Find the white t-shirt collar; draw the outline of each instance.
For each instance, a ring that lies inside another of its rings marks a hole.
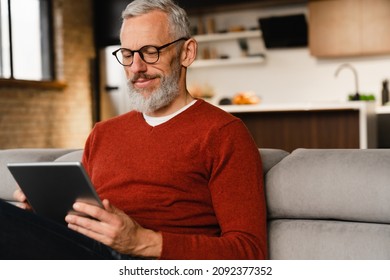
[[[155,117],[149,116],[144,113],[143,112],[143,116],[145,120],[150,126],[154,127],[162,124],[168,121],[177,115],[184,111],[190,107],[194,104],[195,104],[197,100],[196,99],[191,102],[177,111],[169,115],[160,117]]]

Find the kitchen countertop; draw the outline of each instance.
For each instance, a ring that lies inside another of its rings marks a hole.
[[[376,109],[376,113],[379,114],[390,114],[390,105],[385,105],[387,106],[377,106]]]
[[[230,113],[251,113],[272,112],[303,111],[314,111],[347,110],[355,110],[359,111],[359,141],[361,149],[371,148],[375,148],[376,144],[376,116],[379,112],[381,114],[390,113],[390,106],[377,106],[375,102],[359,101],[351,101],[347,102],[312,102],[290,103],[265,103],[250,105],[219,105],[218,107]]]
[[[220,108],[230,113],[259,112],[286,111],[299,111],[322,110],[332,110],[353,109],[360,110],[369,107],[371,111],[373,108],[376,114],[390,114],[390,104],[385,106],[380,106],[370,102],[360,101],[352,101],[350,102],[317,102],[283,103],[265,103],[250,105],[219,105]]]
[[[350,102],[312,102],[290,103],[265,103],[249,105],[219,105],[220,108],[230,113],[261,112],[284,111],[297,111],[332,110],[338,110],[349,109],[358,110],[375,109],[375,104],[371,102],[357,101],[352,101]],[[390,106],[388,106],[389,114],[390,112]]]

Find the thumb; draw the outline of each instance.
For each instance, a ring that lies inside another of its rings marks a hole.
[[[111,204],[108,199],[104,199],[102,202],[105,210],[111,213],[116,213],[120,212],[119,209],[118,209]]]
[[[112,205],[111,204],[108,199],[105,199],[102,201],[104,209],[110,212],[114,212],[112,211],[114,210]]]

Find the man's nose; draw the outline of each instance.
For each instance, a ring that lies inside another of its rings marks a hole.
[[[130,71],[134,73],[144,72],[147,70],[147,66],[146,63],[141,57],[139,53],[134,53],[133,58],[133,62],[131,66],[130,67]]]

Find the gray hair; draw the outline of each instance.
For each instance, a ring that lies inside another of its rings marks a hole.
[[[122,14],[122,19],[125,19],[145,14],[155,10],[160,10],[168,15],[169,31],[171,36],[179,38],[183,37],[187,38],[191,38],[190,25],[186,11],[178,6],[174,1],[170,0],[135,0],[128,4]]]

